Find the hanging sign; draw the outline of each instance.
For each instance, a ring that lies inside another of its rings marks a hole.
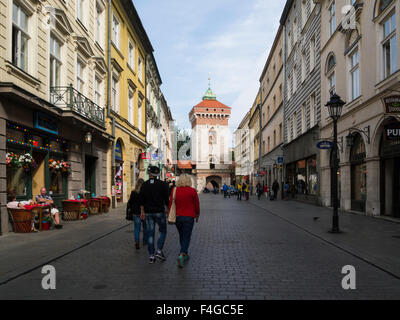
[[[122,149],[122,148],[119,141],[118,140],[115,146],[115,160],[123,161],[121,160],[123,160]]]
[[[146,160],[150,160],[150,153],[148,152],[143,153],[141,155],[141,159]]]
[[[325,150],[333,149],[334,145],[334,143],[330,141],[322,141],[318,143],[317,146],[318,149]]]
[[[392,96],[384,98],[383,99],[384,104],[386,112],[387,113],[400,113],[400,95],[396,95],[398,96]]]
[[[57,122],[54,118],[46,114],[40,112],[36,112],[34,118],[34,127],[41,130],[57,135],[58,135],[58,126]]]

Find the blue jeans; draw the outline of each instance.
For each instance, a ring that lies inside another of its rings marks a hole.
[[[138,243],[140,242],[140,232],[142,224],[143,224],[143,243],[146,243],[147,241],[147,235],[146,220],[142,221],[141,222],[140,216],[135,215],[133,216],[134,226],[134,234],[135,242]]]
[[[175,223],[179,233],[181,249],[180,250],[180,254],[185,253],[183,254],[188,254],[188,251],[190,243],[193,228],[194,224],[194,218],[190,217],[181,216],[177,216],[176,219],[176,223]]]
[[[157,249],[162,251],[166,238],[167,230],[167,226],[166,217],[165,213],[156,213],[154,214],[146,214],[147,234],[148,250],[150,255],[154,255],[155,251],[154,241],[155,235],[155,224],[159,225],[159,231],[160,235],[157,244]]]

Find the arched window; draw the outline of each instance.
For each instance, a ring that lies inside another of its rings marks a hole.
[[[212,128],[209,132],[209,144],[216,144],[217,140],[217,135],[216,131]]]
[[[326,74],[328,79],[329,89],[330,96],[331,96],[335,93],[336,87],[336,80],[335,73],[336,59],[334,54],[332,53],[331,52],[328,56],[325,69],[326,70]]]

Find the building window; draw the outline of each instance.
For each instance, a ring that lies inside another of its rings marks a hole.
[[[28,32],[28,16],[21,8],[17,3],[13,3],[13,15],[12,38],[12,61],[14,65],[23,70],[27,72],[28,70],[28,42],[30,38]]]
[[[97,2],[96,3],[95,31],[96,41],[103,49],[104,45],[104,23],[105,25],[104,16],[104,8]]]
[[[335,13],[336,9],[335,1],[334,0],[329,8],[329,24],[330,36],[332,36],[336,29],[336,17]]]
[[[138,127],[141,132],[142,130],[142,100],[140,97],[138,100]]]
[[[301,57],[301,81],[303,82],[305,80],[306,76],[306,55],[304,51],[303,50]]]
[[[297,126],[297,113],[295,112],[293,116],[293,133],[295,139],[298,135]]]
[[[139,79],[143,84],[143,64],[141,56],[138,56],[138,75]]]
[[[279,142],[281,143],[283,139],[282,134],[282,123],[280,123],[279,126]]]
[[[315,121],[315,93],[311,95],[310,100],[310,128],[314,127]]]
[[[76,0],[76,7],[77,13],[77,17],[82,23],[84,20],[84,1],[86,0]]]
[[[274,130],[273,135],[273,148],[277,147],[276,146],[276,130]]]
[[[326,67],[326,73],[328,78],[329,88],[328,88],[330,96],[332,96],[335,92],[336,83],[335,72],[334,67],[335,69],[336,64],[336,60],[334,55],[333,54],[329,56]]]
[[[129,90],[128,97],[128,119],[129,123],[134,124],[134,92],[131,90]]]
[[[396,25],[396,14],[394,13],[383,23],[384,39],[382,45],[383,46],[384,70],[384,78],[386,78],[392,74],[397,71],[397,48]]]
[[[315,66],[316,54],[315,55],[316,48],[315,37],[313,37],[310,41],[310,73],[314,70]]]
[[[120,25],[118,20],[116,16],[114,15],[113,14],[112,25],[112,41],[116,46],[119,50],[120,44]]]
[[[96,77],[95,80],[95,103],[100,106],[102,106],[102,80],[100,78]]]
[[[130,67],[134,70],[135,70],[135,48],[134,44],[130,41],[129,42],[129,62],[128,62]]]
[[[359,64],[359,54],[358,47],[350,56],[351,67],[350,71],[351,79],[351,93],[352,100],[353,100],[359,97],[360,93],[360,85]]]
[[[297,90],[297,67],[295,64],[293,71],[293,94],[295,94]]]
[[[77,67],[76,72],[77,70],[76,77],[77,89],[79,93],[84,93],[84,66],[78,59],[77,63]]]
[[[112,110],[117,113],[119,113],[119,93],[118,95],[119,89],[119,78],[114,75],[113,74],[112,81]]]
[[[50,87],[55,87],[60,86],[60,76],[62,61],[61,63],[60,48],[60,44],[51,34],[50,39]]]
[[[305,133],[306,131],[307,124],[306,123],[306,104],[305,102],[302,106],[301,113],[301,121],[302,133]]]

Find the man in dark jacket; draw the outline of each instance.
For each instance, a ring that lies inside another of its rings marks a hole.
[[[147,233],[147,243],[150,256],[149,263],[154,263],[156,257],[162,260],[167,260],[162,250],[166,239],[167,227],[166,215],[168,211],[169,199],[169,189],[166,183],[158,179],[161,170],[155,166],[151,166],[147,169],[151,178],[142,185],[139,197],[140,198],[141,216],[142,220],[146,219]],[[155,251],[154,239],[155,237],[155,223],[159,226],[160,235],[157,244],[157,251]]]

